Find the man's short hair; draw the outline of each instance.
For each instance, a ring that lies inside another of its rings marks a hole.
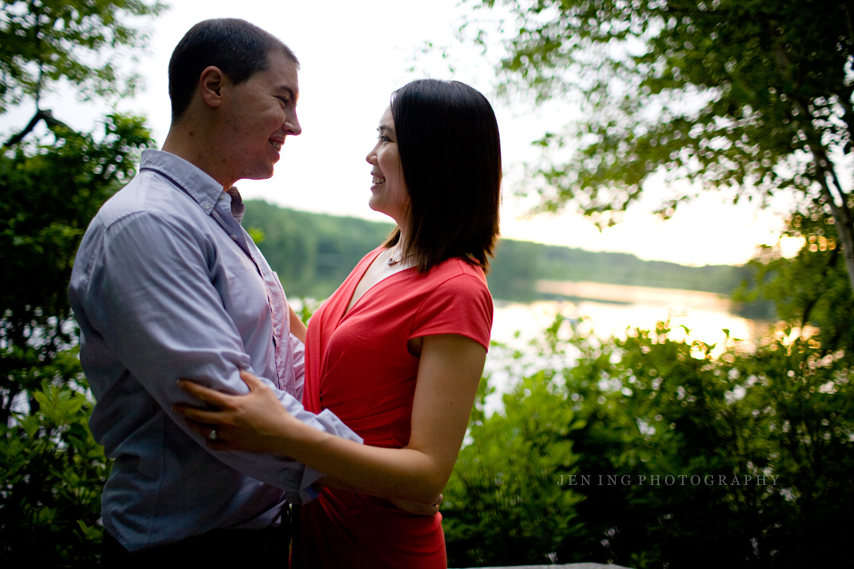
[[[210,66],[218,67],[235,85],[248,80],[255,72],[267,70],[269,64],[267,54],[275,50],[282,52],[299,67],[299,63],[294,53],[281,41],[273,35],[242,19],[225,18],[205,20],[194,25],[184,36],[173,51],[169,65],[169,92],[172,109],[172,122],[178,120],[189,106],[203,70]]]

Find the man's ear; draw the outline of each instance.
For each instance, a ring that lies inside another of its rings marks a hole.
[[[205,103],[214,108],[219,107],[222,101],[222,88],[228,78],[224,74],[217,66],[208,66],[201,72],[199,80],[199,92]]]

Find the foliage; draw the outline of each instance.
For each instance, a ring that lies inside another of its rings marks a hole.
[[[111,115],[104,121],[102,135],[80,134],[59,126],[38,142],[22,143],[0,155],[0,239],[0,272],[15,277],[7,279],[0,293],[0,345],[4,349],[0,365],[0,423],[6,423],[17,395],[40,387],[41,379],[36,375],[18,374],[13,370],[28,369],[40,363],[48,364],[71,339],[72,329],[68,322],[70,311],[67,299],[67,288],[76,249],[89,222],[103,202],[133,175],[136,155],[142,148],[153,144],[141,118]],[[38,407],[30,394],[30,406]]]
[[[718,0],[698,2],[678,0],[616,2],[611,0],[483,0],[473,3],[480,8],[505,7],[510,16],[496,25],[503,50],[499,66],[502,88],[533,94],[538,101],[568,97],[580,106],[578,123],[562,132],[547,132],[538,143],[545,149],[546,164],[539,168],[541,209],[554,211],[570,201],[602,224],[613,224],[628,205],[641,195],[644,182],[655,172],[697,183],[694,187],[728,189],[733,200],[758,198],[762,202],[783,190],[797,194],[801,211],[824,211],[834,218],[850,282],[854,285],[854,224],[848,194],[840,180],[850,159],[854,126],[854,31],[851,3],[840,0],[815,0],[808,2],[752,0]],[[462,30],[484,45],[494,44],[490,22],[472,17]],[[663,202],[660,212],[668,216],[680,202],[693,196],[687,193]]]
[[[38,364],[28,369],[17,370],[19,374],[28,376],[26,383],[40,382],[40,387],[30,392],[38,407],[30,412],[16,412],[10,425],[0,424],[0,562],[9,567],[34,565],[44,567],[89,566],[95,557],[101,537],[100,518],[100,494],[109,469],[102,447],[94,441],[87,424],[92,406],[75,348],[61,352],[49,365]]]
[[[246,211],[242,224],[246,227],[262,233],[263,239],[258,245],[273,269],[277,272],[288,294],[318,298],[328,297],[343,281],[362,257],[381,244],[392,228],[392,224],[372,222],[359,219],[301,212],[283,208],[258,200],[246,200]]]
[[[854,366],[846,351],[825,351],[815,341],[805,340],[784,329],[751,354],[731,339],[722,347],[669,339],[666,323],[651,332],[630,329],[627,338],[600,342],[576,331],[568,337],[559,319],[548,336],[537,344],[538,357],[529,358],[530,349],[508,354],[523,377],[552,378],[545,390],[561,394],[565,411],[581,425],[573,430],[545,429],[534,438],[543,449],[571,442],[573,478],[565,477],[561,490],[572,496],[573,531],[563,535],[557,547],[541,544],[535,549],[508,531],[480,529],[482,551],[527,551],[527,562],[541,561],[551,551],[559,562],[608,562],[633,567],[793,567],[830,565],[850,560],[844,537],[854,529],[849,513],[854,503]],[[553,406],[533,398],[534,391],[523,383],[514,397],[530,389],[532,400],[508,407],[499,420],[511,425],[526,421],[533,410]],[[456,511],[445,509],[448,544],[474,539],[456,519]],[[529,496],[552,496],[557,481],[529,476],[524,481]],[[451,564],[503,564],[509,557],[479,557],[467,551],[452,559]],[[468,486],[494,487],[492,473],[480,474],[461,462],[457,468],[469,475]],[[453,505],[463,496],[459,484],[449,486],[445,499]],[[488,454],[476,452],[467,461],[484,460]],[[526,462],[511,454],[495,460]],[[492,453],[501,455],[501,446],[494,445]],[[524,473],[525,464],[514,467]]]
[[[566,394],[551,383],[545,373],[541,371],[521,380],[515,390],[503,396],[504,412],[487,417],[484,413],[485,398],[490,392],[486,378],[482,381],[468,436],[471,442],[461,450],[454,472],[444,492],[445,500],[442,507],[449,562],[452,566],[534,564],[548,563],[561,543],[578,532],[581,524],[576,520],[575,505],[582,497],[574,493],[564,491],[557,485],[562,476],[571,473],[578,458],[572,451],[571,432],[584,424],[576,419],[567,402]]]
[[[854,318],[854,299],[851,295],[834,223],[827,215],[816,212],[811,215],[796,214],[789,221],[785,235],[803,239],[804,245],[794,258],[788,259],[781,256],[778,249],[766,246],[751,263],[756,272],[752,288],[745,287],[738,292],[739,298],[750,301],[760,298],[770,299],[776,304],[777,312],[784,321],[795,323],[800,329],[811,325],[810,330],[824,348],[830,350],[843,349],[849,351],[854,350],[854,328],[850,325]]]
[[[135,74],[123,75],[118,68],[125,47],[145,48],[147,36],[127,21],[144,16],[155,15],[163,10],[164,6],[158,2],[148,3],[143,0],[79,0],[60,2],[48,0],[3,0],[0,19],[0,115],[27,98],[35,98],[37,106],[41,95],[63,79],[73,84],[84,97],[128,96],[134,91],[138,78]]]

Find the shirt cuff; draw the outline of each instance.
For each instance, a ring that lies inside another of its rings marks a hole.
[[[298,492],[286,492],[286,498],[290,503],[297,504],[305,504],[317,498],[318,492],[312,485],[325,474],[307,465],[304,467],[302,479]]]

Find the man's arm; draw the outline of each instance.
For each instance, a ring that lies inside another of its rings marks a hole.
[[[216,254],[200,229],[152,214],[138,212],[111,225],[103,237],[101,249],[88,273],[82,302],[89,321],[122,363],[154,399],[168,416],[199,444],[206,448],[204,438],[190,430],[172,410],[173,404],[191,401],[175,384],[180,377],[188,377],[214,389],[234,394],[247,392],[239,370],[252,370],[251,364],[240,335],[222,297],[213,284],[207,255]],[[289,459],[270,454],[254,455],[250,453],[212,451],[218,459],[239,471],[259,480],[293,491],[300,491],[315,481],[319,473]],[[287,410],[313,427],[357,441],[362,440],[331,413],[310,414],[293,397],[276,389],[276,395]],[[250,273],[245,277],[246,294],[257,294],[251,286],[262,286],[260,278],[253,282],[255,268],[247,256]],[[273,381],[262,380],[275,389]]]

